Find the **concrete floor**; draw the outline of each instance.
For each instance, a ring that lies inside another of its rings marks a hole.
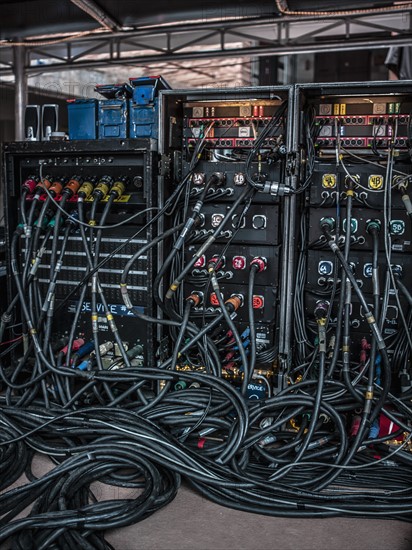
[[[184,485],[173,502],[139,524],[114,531],[106,535],[107,540],[118,550],[293,550],[412,550],[412,525],[404,522],[345,518],[311,519],[290,519],[266,517],[221,507],[205,499]]]

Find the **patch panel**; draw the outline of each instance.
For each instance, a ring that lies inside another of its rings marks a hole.
[[[405,331],[410,333],[410,317],[407,306],[408,300],[402,288],[409,289],[408,274],[412,266],[412,237],[410,219],[407,208],[412,168],[409,150],[409,121],[412,104],[409,94],[389,95],[377,86],[367,89],[361,85],[349,87],[332,85],[326,94],[326,87],[301,86],[298,92],[302,109],[302,143],[314,145],[307,149],[306,198],[301,204],[300,241],[301,251],[298,258],[298,273],[295,313],[298,317],[295,326],[297,339],[304,342],[305,334],[314,339],[318,331],[316,314],[327,317],[327,340],[333,342],[334,350],[329,356],[329,365],[339,369],[348,361],[353,365],[359,361],[360,353],[368,357],[360,343],[365,337],[371,345],[373,339],[364,312],[354,288],[348,293],[347,276],[343,274],[341,261],[333,250],[339,250],[370,310],[374,312],[376,301],[379,309],[375,314],[390,356],[396,355],[396,368],[405,363],[407,358]],[[296,349],[302,362],[310,349],[303,344],[297,344]],[[345,351],[348,341],[352,343],[349,354]],[[306,333],[302,328],[301,319],[305,319]],[[397,387],[396,375],[392,387]],[[372,357],[378,353],[375,347]],[[402,337],[404,345],[400,351]]]
[[[255,123],[259,126],[264,126],[268,125],[271,119],[268,117],[253,118],[249,117],[239,118],[203,118],[198,119],[188,119],[187,124],[188,128],[196,128],[202,125],[206,125],[213,121],[215,129],[216,128],[222,127],[226,128],[234,126],[244,127],[245,126],[250,126]]]
[[[244,138],[205,138],[205,147],[208,148],[249,148],[254,147],[255,139],[249,138]],[[274,147],[279,145],[278,141],[274,138],[267,138],[264,142],[264,147]],[[195,147],[198,141],[198,138],[188,138],[187,143],[189,147]]]
[[[311,177],[312,182],[309,199],[311,206],[330,206],[335,203],[338,195],[341,202],[346,199],[347,182],[347,174],[341,166],[336,167],[326,162],[318,161]],[[353,164],[348,160],[345,165],[350,174],[357,177],[359,185],[354,187],[354,198],[353,205],[355,209],[365,207],[367,203],[371,208],[380,209],[383,203],[383,190],[387,187],[385,167],[375,166],[373,170],[367,165]],[[404,210],[405,208],[399,187],[400,183],[408,190],[411,167],[403,162],[396,165],[397,174],[392,176],[391,181],[392,190],[391,197],[392,208],[398,210]]]
[[[224,266],[218,270],[218,277],[224,277],[232,283],[245,287],[248,283],[251,262],[255,257],[264,258],[267,263],[266,267],[259,275],[260,284],[269,286],[274,284],[278,279],[279,275],[280,247],[266,244],[260,244],[258,239],[255,243],[248,245],[239,244],[229,246],[224,255]],[[199,260],[194,266],[189,279],[190,283],[196,284],[196,278],[201,279],[208,276],[207,268],[208,262],[212,257],[221,255],[221,245],[214,245],[210,247],[208,254],[202,255]],[[197,250],[197,245],[188,245],[185,250],[185,256],[188,261]],[[204,284],[203,281],[198,284]]]
[[[310,261],[308,264],[306,282],[313,292],[326,290],[327,288],[332,289],[336,276],[336,282],[340,290],[342,287],[342,272],[334,257],[333,253],[329,250],[310,250]],[[372,276],[372,251],[363,252],[353,251],[350,256],[350,265],[353,273],[357,281],[363,292],[372,295],[373,291]],[[401,280],[405,279],[407,275],[403,268],[405,261],[405,255],[398,253],[392,253],[390,257],[390,263],[392,270],[400,275]],[[389,274],[387,261],[384,255],[380,255],[378,263],[378,272],[379,288],[383,290],[388,280]]]
[[[263,99],[250,100],[247,95],[244,100],[238,93],[208,98],[207,93],[168,92],[164,94],[165,136],[162,152],[171,156],[178,154],[182,164],[178,171],[183,176],[191,172],[188,203],[184,214],[179,211],[176,215],[173,224],[189,215],[196,201],[203,201],[197,226],[186,239],[180,266],[188,265],[202,246],[207,246],[205,252],[196,257],[180,288],[179,300],[184,300],[192,291],[201,292],[204,300],[201,305],[194,307],[190,317],[201,326],[203,319],[212,320],[220,310],[219,302],[211,281],[214,275],[225,302],[232,295],[243,295],[243,303],[233,314],[235,326],[239,333],[248,329],[249,322],[246,303],[252,260],[258,257],[267,262],[264,270],[255,273],[254,289],[251,296],[257,333],[265,332],[269,337],[265,349],[272,350],[264,358],[266,365],[275,359],[274,351],[278,346],[276,324],[279,315],[278,296],[281,274],[283,225],[279,198],[253,189],[249,182],[284,181],[287,151],[286,110],[289,99],[289,89],[280,89],[278,98],[272,89]],[[219,186],[212,180],[215,172],[224,174],[224,182]],[[237,210],[232,211],[233,204],[242,199]],[[246,166],[247,155],[251,155],[251,162]],[[252,190],[249,200],[242,198]],[[221,258],[216,265],[211,261],[215,258]],[[178,300],[172,303],[179,311]],[[165,258],[172,248],[167,248]],[[194,158],[194,151],[201,152]],[[258,357],[257,368],[261,368]],[[173,348],[173,335],[170,342]],[[209,246],[210,238],[214,242]]]
[[[367,230],[367,225],[370,220],[378,220],[382,228],[379,234],[379,251],[385,251],[385,229],[384,216],[382,210],[366,209],[357,209],[352,217],[351,232],[351,249],[356,250],[372,250],[372,237]],[[387,228],[387,232],[390,236],[390,249],[395,252],[399,252],[412,253],[412,237],[410,221],[408,215],[405,210],[394,210],[392,213],[392,218],[388,220]],[[311,210],[309,221],[309,233],[308,235],[309,243],[316,243],[320,246],[327,246],[326,241],[321,236],[321,220],[327,217],[333,219],[334,223],[339,226],[339,244],[343,248],[345,240],[347,236],[344,213],[340,219],[336,218],[336,210],[331,208],[315,208]],[[336,235],[336,228],[332,233]],[[320,237],[321,243],[318,243]]]
[[[77,192],[83,183],[89,182],[90,195],[82,195],[85,223],[99,225],[103,210],[107,209],[104,224],[106,228],[101,236],[98,262],[105,262],[99,269],[100,286],[109,304],[121,338],[133,345],[140,343],[144,348],[144,362],[154,364],[154,335],[151,327],[134,317],[124,306],[118,282],[125,267],[132,254],[152,239],[152,228],[144,225],[149,221],[157,196],[149,182],[155,174],[155,156],[154,143],[148,139],[121,143],[109,140],[97,141],[32,143],[29,151],[25,143],[10,144],[4,149],[8,175],[7,181],[8,191],[7,225],[12,231],[20,214],[20,188],[28,185],[30,193],[26,195],[26,210],[33,208],[35,222],[31,234],[22,237],[19,251],[21,264],[24,269],[26,252],[31,254],[30,239],[36,238],[36,220],[45,207],[45,218],[50,222],[38,236],[38,246],[44,250],[36,268],[35,279],[38,294],[45,300],[53,278],[55,262],[64,247],[64,253],[56,276],[53,294],[55,302],[53,341],[68,336],[77,308],[81,308],[74,334],[91,340],[93,335],[91,313],[82,307],[91,301],[92,279],[85,251],[85,243],[92,253],[97,232],[84,242],[79,229],[72,228],[66,237],[65,217],[60,218],[58,234],[53,228],[59,212],[53,202],[61,205],[72,216],[78,217],[79,199]],[[130,298],[137,308],[149,314],[153,311],[151,284],[153,276],[153,261],[150,251],[137,261],[130,274]],[[30,181],[40,182],[51,181],[49,190],[56,190],[52,201],[45,192],[39,197],[35,196],[37,187],[30,188]],[[99,341],[107,340],[109,334],[113,337],[106,318],[102,313],[98,319]],[[107,183],[107,195],[92,196],[94,191],[101,182]],[[13,282],[10,278],[8,292],[11,297],[14,293]],[[111,207],[108,201],[111,188],[116,194],[111,195]],[[79,296],[84,286],[85,294],[80,302]],[[63,189],[74,191],[69,196]],[[92,208],[96,219],[91,219]]]
[[[315,112],[314,121],[317,131],[317,135],[314,140],[318,149],[334,149],[338,144],[336,138],[340,136],[339,142],[342,147],[350,149],[370,149],[370,154],[375,154],[376,149],[386,149],[391,146],[394,140],[394,147],[400,150],[408,149],[408,127],[410,118],[411,104],[408,98],[403,101],[394,103],[387,97],[383,97],[381,102],[376,102],[349,97],[342,99],[342,103],[320,103],[314,105]]]
[[[365,125],[369,123],[369,120],[367,116],[344,117],[336,116],[315,116],[316,123],[322,126],[326,125],[330,125],[334,126],[335,123],[348,125]]]
[[[276,289],[266,286],[261,286],[257,284],[254,291],[255,305],[260,307],[254,307],[255,314],[254,317],[257,323],[262,322],[268,323],[271,322],[273,323],[276,317],[278,297]],[[209,316],[214,315],[220,310],[219,302],[216,297],[216,292],[212,290],[205,296],[204,305],[196,310],[193,317],[201,317],[205,311]],[[241,294],[242,286],[229,282],[222,282],[220,289],[222,294],[226,298],[235,295],[241,295],[245,301],[247,295]],[[242,323],[248,323],[248,312],[244,303],[237,311],[236,321]]]
[[[234,214],[230,216],[230,221],[225,227],[222,233],[217,235],[217,242],[230,240],[235,243],[262,243],[278,245],[280,240],[279,211],[278,206],[273,205],[269,214],[265,205],[255,204],[251,205],[241,221],[238,219],[239,214]],[[230,210],[230,203],[207,203],[202,210],[202,214],[205,218],[198,230],[196,229],[191,239],[197,242],[201,242],[206,239],[214,230],[218,229],[221,224]],[[236,229],[239,222],[240,228]]]
[[[281,102],[278,100],[266,100],[256,103],[252,101],[241,102],[227,100],[229,101],[218,101],[208,104],[207,101],[191,102],[184,103],[182,115],[190,121],[193,119],[205,122],[211,119],[225,120],[242,119],[248,120],[255,119],[267,119],[275,113]]]
[[[363,309],[356,296],[353,293],[351,297],[350,318],[351,347],[353,354],[353,361],[357,360],[359,356],[361,340],[365,335],[371,342],[371,336],[368,323]],[[385,338],[395,337],[402,328],[402,322],[397,301],[392,294],[385,309],[385,316],[382,325],[382,333]],[[306,292],[305,309],[305,313],[309,319],[313,318],[313,312],[319,299],[319,294],[315,292]],[[330,321],[331,329],[335,329],[337,321],[337,305],[335,304],[331,312]],[[365,298],[369,308],[373,313],[374,309],[374,299],[372,294],[365,294]],[[402,296],[400,299],[401,306],[404,310],[408,304]],[[384,305],[383,301],[380,300],[380,310]],[[316,323],[313,321],[313,330],[316,331]]]

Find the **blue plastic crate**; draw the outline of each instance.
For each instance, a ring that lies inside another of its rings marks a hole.
[[[99,100],[98,115],[98,135],[99,139],[112,138],[127,138],[127,100],[119,99],[109,99],[107,100]]]
[[[97,99],[79,99],[77,100],[70,100],[67,105],[68,107],[68,122],[69,140],[93,140],[97,138]]]
[[[158,103],[156,98],[153,104],[144,105],[136,104],[133,100],[129,100],[129,132],[130,138],[146,138],[148,137],[156,139],[158,138]]]
[[[160,76],[151,76],[147,77],[129,78],[130,83],[133,88],[133,99],[135,104],[144,105],[153,104],[160,90],[170,89],[169,84]]]

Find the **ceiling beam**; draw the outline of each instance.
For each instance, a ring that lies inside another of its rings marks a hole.
[[[39,64],[35,45],[27,47],[29,62],[25,69],[30,74],[41,72],[54,72],[67,69],[95,68],[118,65],[175,62],[184,60],[241,57],[277,56],[319,52],[370,49],[409,45],[412,41],[412,27],[405,26],[405,16],[410,21],[410,10],[404,10],[402,20],[399,15],[391,27],[389,21],[371,18],[366,23],[364,17],[292,18],[281,18],[245,20],[212,22],[201,22],[141,29],[131,29],[106,33],[102,32],[67,42],[66,54],[59,44],[42,44],[41,51],[44,56]],[[11,63],[10,47],[0,47],[0,63]],[[10,67],[0,68],[0,75],[10,74]],[[372,27],[371,32],[365,33],[365,24]],[[96,49],[100,50],[96,57],[89,54]],[[400,33],[394,36],[389,32],[390,28]],[[74,2],[91,2],[91,0],[70,0]],[[336,26],[336,34],[330,30]],[[211,40],[216,34],[216,43]]]
[[[328,52],[335,51],[354,51],[368,49],[386,48],[390,46],[409,46],[412,41],[412,34],[395,37],[389,37],[372,40],[370,38],[344,41],[343,39],[307,44],[291,43],[270,46],[264,45],[248,46],[237,48],[206,50],[192,50],[184,52],[166,53],[145,53],[137,55],[133,52],[127,56],[124,52],[121,57],[114,57],[63,63],[55,63],[48,65],[33,65],[26,68],[27,74],[35,74],[41,72],[51,73],[69,69],[99,68],[111,66],[171,62],[177,62],[186,60],[240,57],[250,57],[271,56],[296,55],[306,53]],[[11,69],[0,69],[0,75],[11,74]]]
[[[158,25],[149,25],[127,29],[121,28],[120,25],[93,2],[103,17],[107,17],[106,22],[110,21],[119,28],[111,33],[110,37],[119,38],[127,37],[131,38],[145,36],[157,36],[166,33],[176,34],[180,33],[200,31],[211,29],[215,30],[237,28],[244,28],[252,26],[265,28],[274,26],[280,23],[290,26],[295,24],[300,25],[307,23],[326,24],[334,20],[355,22],[357,18],[355,15],[347,16],[333,16],[325,18],[312,16],[286,17],[279,17],[275,15],[270,17],[250,17],[222,20],[208,20]],[[398,6],[393,6],[387,16],[398,14],[406,18],[410,18],[412,12],[412,8],[404,8],[400,5]],[[93,32],[78,39],[73,39],[71,43],[82,42],[104,38],[104,33]],[[51,38],[50,44],[52,47],[56,40],[65,36],[57,33],[49,37]],[[12,41],[8,46],[7,41],[0,41],[0,46],[4,49],[8,47],[12,48]],[[69,0],[73,3],[91,3],[93,0]],[[30,47],[30,37],[25,39],[27,47]],[[371,22],[377,15],[367,17],[367,20]],[[361,20],[365,15],[358,17]],[[36,42],[35,37],[31,41]],[[43,43],[48,41],[43,39]],[[42,44],[44,47],[48,44]]]
[[[115,32],[121,30],[121,25],[110,15],[92,0],[69,0],[76,6],[98,22],[102,26]]]

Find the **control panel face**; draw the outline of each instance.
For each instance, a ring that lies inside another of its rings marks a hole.
[[[134,252],[151,241],[153,232],[149,223],[157,198],[150,181],[155,167],[149,139],[131,147],[107,142],[101,147],[97,141],[86,144],[82,142],[55,144],[33,144],[29,150],[22,144],[11,145],[6,155],[8,178],[9,228],[16,227],[18,219],[26,219],[29,228],[21,238],[18,261],[28,287],[30,307],[35,317],[37,308],[47,303],[49,295],[53,297],[53,316],[51,346],[57,346],[73,335],[75,341],[93,342],[96,327],[100,346],[109,343],[103,358],[103,365],[108,368],[122,356],[107,316],[112,317],[125,351],[140,348],[133,360],[143,364],[154,364],[154,337],[152,327],[138,319],[123,303],[119,282],[124,269]],[[131,301],[141,313],[153,314],[151,283],[155,269],[151,250],[140,256],[129,273],[128,286]],[[99,288],[96,298],[92,298],[92,288],[97,283]],[[83,223],[84,233],[80,228],[79,221]],[[97,273],[97,279],[94,283],[93,272]]]
[[[211,324],[222,312],[222,305],[233,299],[238,300],[235,311],[229,311],[233,322],[230,326],[225,318],[208,334],[217,348],[224,377],[241,382],[245,372],[239,348],[240,341],[248,359],[252,354],[256,371],[264,374],[272,387],[275,361],[278,353],[279,327],[280,281],[283,256],[283,239],[284,221],[282,215],[283,199],[262,190],[266,182],[284,183],[286,175],[288,90],[283,90],[274,97],[273,93],[259,99],[244,98],[222,94],[222,98],[217,100],[204,93],[201,98],[188,100],[182,96],[179,110],[174,109],[167,137],[170,155],[179,160],[179,167],[170,183],[172,188],[186,177],[188,182],[171,225],[176,226],[192,215],[193,209],[201,203],[195,227],[187,237],[179,255],[174,259],[169,282],[189,265],[173,307],[183,316],[185,300],[194,293],[202,298],[191,310],[189,320],[199,327]],[[198,368],[203,359],[195,354],[182,357],[178,368]],[[255,341],[252,347],[250,339],[251,323]],[[176,238],[165,253],[173,251]],[[170,334],[170,344],[172,348],[175,336]],[[234,338],[233,328],[241,340]],[[262,395],[268,395],[267,384]],[[177,104],[170,99],[169,105]]]
[[[412,107],[411,96],[376,94],[365,95],[350,89],[346,95],[335,94],[323,95],[315,87],[302,91],[301,117],[302,121],[300,143],[306,159],[302,182],[306,182],[305,193],[297,213],[297,227],[300,251],[297,258],[295,306],[295,336],[299,343],[294,346],[299,360],[309,356],[317,338],[317,317],[320,305],[326,313],[327,343],[335,368],[339,370],[348,357],[353,368],[368,355],[364,351],[374,345],[367,311],[372,313],[382,334],[392,364],[394,392],[407,365],[406,333],[411,330],[408,297],[401,289],[410,286],[410,274],[412,267],[412,230],[409,197],[411,192],[412,170],[410,151],[410,114]],[[342,255],[366,301],[367,312],[343,269],[336,250]],[[375,349],[371,356],[379,370],[380,354]]]
[[[363,153],[376,154],[380,149],[384,149],[391,145],[399,152],[407,151],[409,139],[409,115],[411,111],[412,104],[409,97],[398,96],[358,97],[341,97],[333,96],[315,100],[312,105],[314,118],[313,122],[316,128],[316,146],[319,151],[326,153],[334,149],[338,146],[352,150],[363,150]]]

